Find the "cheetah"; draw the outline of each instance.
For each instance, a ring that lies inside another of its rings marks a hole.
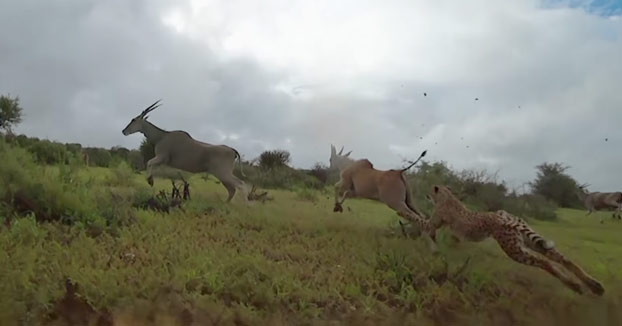
[[[469,210],[463,203],[454,196],[449,187],[440,185],[435,185],[431,194],[426,197],[433,202],[435,207],[435,212],[431,219],[428,231],[431,238],[435,239],[436,230],[446,224],[459,238],[464,240],[478,242],[490,237],[494,238],[502,249],[510,258],[519,263],[543,269],[558,279],[576,293],[583,294],[583,290],[580,284],[559,269],[555,262],[560,264],[579,278],[595,295],[602,296],[605,288],[597,281],[555,249],[553,241],[547,240],[534,231],[525,221],[503,210],[492,212],[478,212]]]

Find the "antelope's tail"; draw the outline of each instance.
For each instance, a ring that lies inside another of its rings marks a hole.
[[[409,165],[408,167],[401,169],[401,172],[405,172],[406,171],[416,164],[419,160],[425,156],[427,152],[427,150],[424,150],[417,160],[416,160]]]
[[[242,176],[246,177],[246,176],[243,171],[243,165],[241,161],[241,156],[237,150],[233,148],[231,148],[235,153],[237,157],[239,166],[240,166],[240,172]]]

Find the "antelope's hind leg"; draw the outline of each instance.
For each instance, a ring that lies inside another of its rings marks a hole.
[[[212,173],[221,183],[226,189],[228,193],[228,196],[226,200],[227,203],[231,202],[237,190],[241,190],[240,191],[244,197],[246,203],[248,204],[248,191],[244,182],[239,179],[234,175],[233,175],[232,171],[216,171]]]

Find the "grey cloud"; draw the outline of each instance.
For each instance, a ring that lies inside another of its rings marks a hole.
[[[619,189],[621,180],[615,178],[622,155],[619,150],[622,99],[619,95],[622,73],[619,55],[622,51],[622,22],[569,9],[545,10],[509,0],[506,8],[499,2],[479,1],[480,11],[473,28],[462,30],[464,21],[451,25],[462,9],[451,8],[426,31],[433,43],[414,46],[407,31],[390,37],[411,47],[402,51],[426,52],[423,60],[401,70],[388,61],[387,71],[328,81],[300,78],[293,67],[273,67],[251,56],[223,57],[216,45],[228,32],[227,27],[207,26],[214,29],[208,40],[185,36],[162,24],[162,13],[179,3],[164,1],[20,1],[5,5],[0,13],[0,92],[20,96],[26,115],[18,131],[34,136],[98,146],[138,146],[140,136],[123,137],[121,130],[131,118],[156,99],[163,98],[163,106],[151,114],[151,121],[166,129],[183,129],[205,142],[230,144],[250,159],[269,147],[291,150],[294,165],[304,167],[328,160],[330,143],[353,150],[352,157],[368,157],[378,168],[402,167],[401,157],[416,158],[423,149],[429,149],[429,159],[446,161],[456,168],[484,168],[497,171],[515,187],[535,177],[535,166],[545,161],[559,161],[572,165],[571,174],[601,190]],[[442,19],[448,26],[443,30],[434,29]],[[408,27],[407,20],[398,20],[396,27]],[[191,11],[189,4],[182,4],[182,10]]]
[[[23,2],[3,10],[1,34],[3,50],[0,55],[0,68],[4,76],[0,81],[0,88],[5,92],[20,96],[26,114],[23,125],[17,130],[31,135],[98,146],[110,146],[118,144],[136,147],[139,137],[125,138],[119,132],[130,119],[147,105],[159,98],[163,98],[163,106],[152,114],[151,120],[166,129],[186,129],[197,137],[217,141],[221,138],[216,130],[258,137],[257,130],[268,138],[276,139],[280,133],[280,128],[271,117],[283,116],[287,98],[270,92],[269,86],[277,81],[278,76],[263,70],[252,61],[234,60],[221,64],[208,49],[181,37],[162,25],[159,20],[158,7],[149,2],[89,2],[75,1],[50,4],[41,6]]]

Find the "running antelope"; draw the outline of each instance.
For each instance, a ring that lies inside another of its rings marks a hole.
[[[207,172],[218,178],[228,192],[227,202],[231,201],[237,189],[243,193],[245,201],[248,201],[247,185],[233,174],[236,157],[242,170],[240,154],[234,149],[225,145],[213,145],[193,139],[187,132],[179,130],[171,131],[164,130],[147,121],[147,114],[156,109],[160,105],[158,100],[132,119],[122,132],[126,136],[138,132],[142,133],[149,141],[155,144],[155,157],[147,161],[147,181],[153,187],[153,169],[160,166],[166,166],[194,173]]]
[[[584,204],[588,212],[586,215],[590,215],[594,211],[602,210],[607,208],[611,208],[615,209],[612,217],[615,218],[622,219],[620,215],[622,210],[622,192],[610,192],[606,193],[602,192],[587,192],[587,185],[580,185],[577,194]],[[600,221],[603,223],[603,220]]]
[[[340,180],[335,186],[335,201],[334,212],[343,212],[342,205],[346,198],[364,198],[382,202],[398,213],[398,215],[419,226],[428,225],[427,218],[417,210],[412,202],[412,194],[403,174],[406,171],[416,164],[420,159],[424,157],[427,151],[422,152],[419,158],[407,167],[402,169],[380,170],[375,169],[370,161],[366,159],[354,160],[348,157],[351,152],[341,156],[343,149],[338,153],[331,144],[331,151],[330,168],[340,168]],[[435,250],[436,247],[428,236],[429,245]]]

